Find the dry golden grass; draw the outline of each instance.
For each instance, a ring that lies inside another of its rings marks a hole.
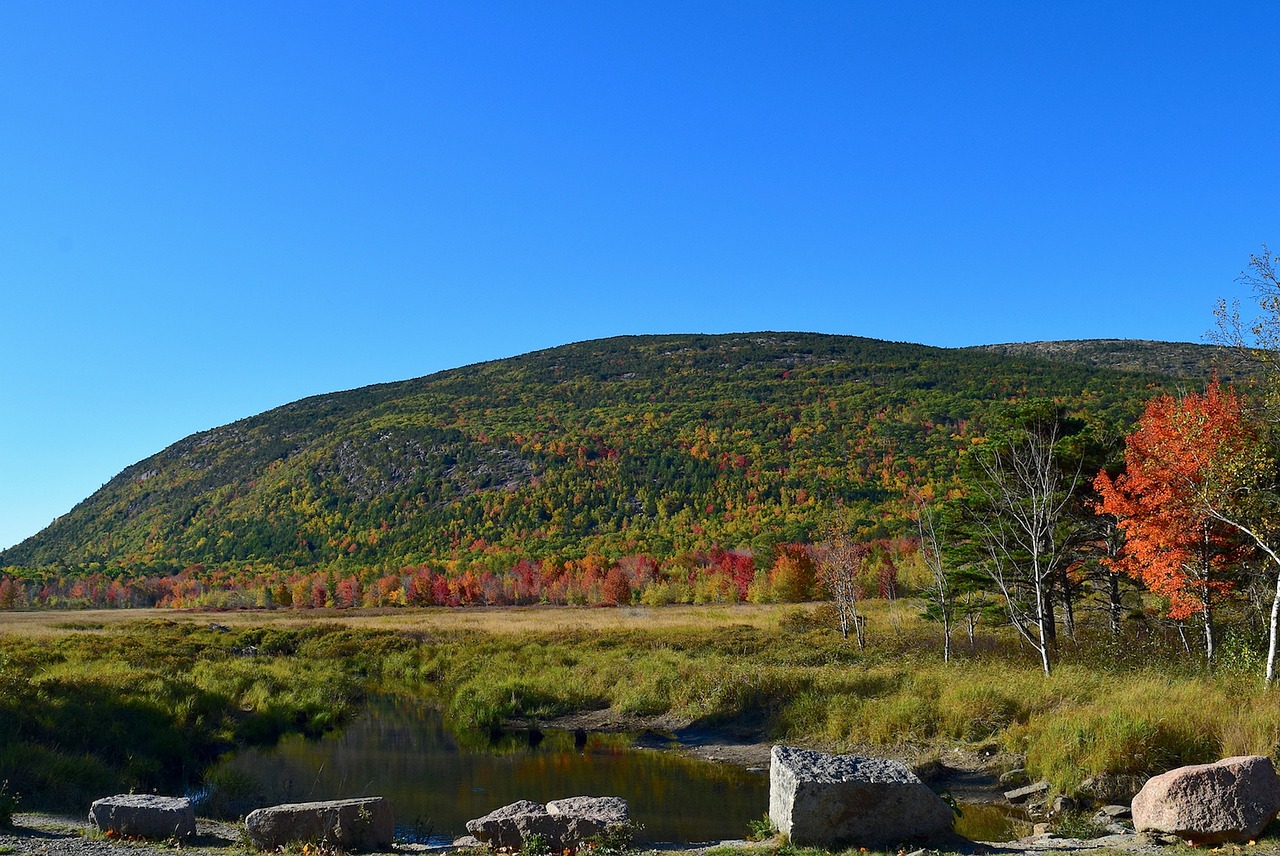
[[[416,631],[446,631],[466,630],[515,635],[533,632],[642,630],[658,630],[740,624],[761,628],[775,628],[783,611],[796,606],[737,604],[725,605],[601,608],[579,607],[525,607],[338,610],[333,609],[209,611],[162,609],[132,609],[14,612],[0,613],[0,632],[30,637],[49,637],[144,620],[163,620],[207,625],[214,622],[232,627],[336,624],[353,628]]]

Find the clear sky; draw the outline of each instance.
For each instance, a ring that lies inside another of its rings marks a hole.
[[[806,330],[951,346],[1026,340],[1113,337],[1200,341],[1216,298],[1238,293],[1234,279],[1265,240],[1280,245],[1279,56],[1272,3],[809,2],[736,0],[367,2],[7,0],[0,4],[0,293],[4,304],[0,369],[0,548],[33,534],[128,465],[187,435],[300,398],[591,338],[632,333]]]

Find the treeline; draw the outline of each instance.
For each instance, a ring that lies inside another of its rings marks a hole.
[[[755,602],[799,602],[826,597],[819,549],[806,544],[783,544],[766,557],[735,549],[687,553],[662,561],[646,555],[626,556],[613,562],[596,553],[581,559],[555,560],[522,559],[506,569],[405,566],[393,571],[371,568],[356,572],[209,568],[198,564],[166,575],[131,575],[98,570],[83,575],[25,571],[0,575],[0,609],[61,608],[356,608],[448,606],[576,605],[607,606]],[[865,595],[895,598],[913,594],[926,582],[916,542],[905,537],[867,543],[868,558],[861,570],[859,584]]]

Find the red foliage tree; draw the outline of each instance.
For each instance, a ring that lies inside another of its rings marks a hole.
[[[769,573],[769,581],[775,597],[781,602],[799,602],[811,599],[814,594],[816,569],[809,551],[805,546],[798,544],[785,544],[778,547],[774,564]]]
[[[632,586],[630,578],[622,568],[616,565],[607,571],[601,586],[601,603],[608,605],[629,605],[632,600]]]
[[[1203,394],[1188,394],[1176,399],[1167,395],[1152,400],[1126,442],[1125,471],[1113,480],[1103,471],[1093,483],[1101,498],[1096,510],[1114,516],[1126,539],[1119,557],[1109,561],[1113,569],[1127,573],[1169,600],[1169,615],[1178,620],[1199,614],[1205,625],[1206,656],[1214,659],[1213,612],[1215,602],[1233,589],[1233,583],[1222,576],[1240,557],[1239,535],[1250,534],[1240,519],[1240,500],[1257,474],[1257,443],[1236,393],[1214,381]]]
[[[13,609],[17,603],[18,599],[19,589],[12,579],[5,577],[0,579],[0,609]]]
[[[360,582],[355,576],[344,578],[337,582],[336,593],[337,591],[336,605],[343,608],[357,607],[361,605],[362,595],[362,587]]]

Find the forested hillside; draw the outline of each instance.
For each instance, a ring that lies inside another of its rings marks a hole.
[[[646,555],[661,557],[718,547],[766,552],[776,543],[809,541],[836,502],[851,510],[865,538],[891,534],[901,527],[903,492],[926,484],[944,492],[953,480],[958,452],[980,435],[991,414],[1028,397],[1051,397],[1117,442],[1151,394],[1174,384],[1169,372],[1115,370],[1107,364],[1159,366],[1158,343],[1107,343],[1101,348],[1036,348],[1029,357],[1012,348],[954,350],[849,337],[793,333],[624,337],[579,343],[404,381],[309,398],[184,439],[127,469],[44,531],[2,554],[3,565],[39,569],[127,569],[134,574],[168,573],[193,564],[281,569],[387,567],[454,561],[505,569],[520,558]],[[1211,347],[1167,345],[1183,375],[1208,373]]]

